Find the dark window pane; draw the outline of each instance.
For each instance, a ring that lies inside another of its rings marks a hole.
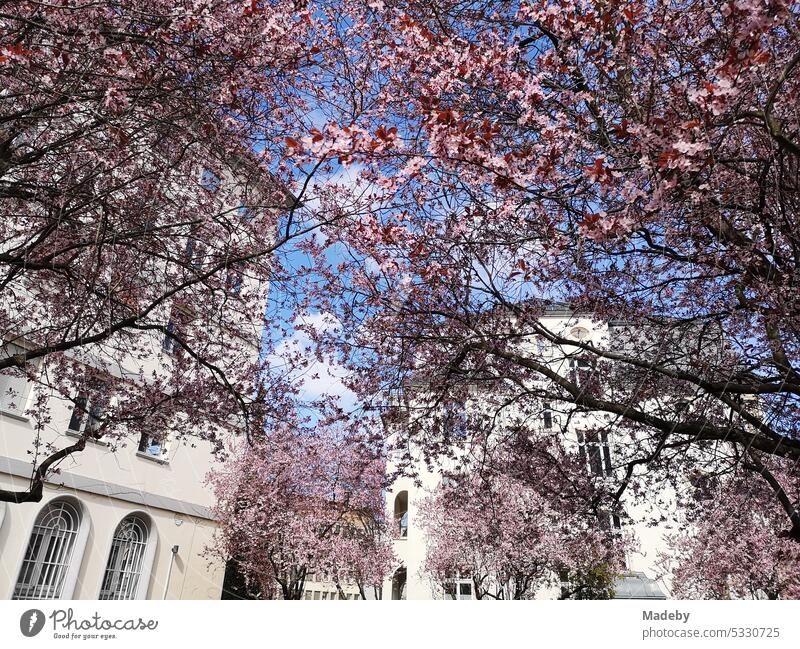
[[[243,280],[242,273],[236,269],[229,269],[227,276],[226,287],[229,293],[236,295],[240,294]]]
[[[86,410],[87,398],[85,395],[79,395],[75,400],[75,404],[73,408],[72,415],[68,427],[71,430],[76,431],[80,431],[81,427],[81,423]]]
[[[97,399],[93,402],[89,409],[89,416],[87,422],[86,428],[89,433],[93,433],[97,432],[102,424],[102,419],[105,413],[105,408],[103,403]]]
[[[601,460],[601,455],[599,447],[594,444],[587,449],[588,453],[590,470],[593,475],[603,475],[603,468]]]
[[[162,345],[164,351],[170,353],[174,350],[176,342],[174,335],[177,331],[177,324],[173,316],[171,316],[166,328],[166,331]]]

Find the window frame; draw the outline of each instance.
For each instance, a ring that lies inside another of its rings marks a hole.
[[[241,296],[244,280],[244,271],[239,264],[232,264],[226,267],[225,286],[225,290],[228,295],[235,297]]]
[[[157,439],[152,433],[143,432],[140,436],[136,454],[140,457],[165,464],[169,463],[170,459],[169,456],[171,448],[171,440],[168,432],[161,436],[159,444],[149,443],[151,444],[144,444],[145,440],[151,441]],[[155,446],[159,446],[161,450],[157,454],[148,452],[147,448],[151,448]]]
[[[445,599],[460,601],[475,600],[475,590],[474,583],[471,577],[465,577],[459,573],[451,578],[447,579],[443,585],[443,590]],[[469,591],[466,597],[462,591],[466,589]]]
[[[584,430],[580,429],[576,431],[578,440],[579,454],[582,463],[591,477],[608,478],[614,476],[614,468],[611,459],[611,441],[607,430],[603,428],[598,431],[588,429]],[[596,437],[587,440],[587,433],[591,433]]]
[[[105,566],[100,575],[100,581],[97,588],[97,599],[105,601],[116,600],[125,600],[125,601],[146,599],[152,573],[152,567],[157,546],[157,533],[151,517],[142,511],[133,511],[128,513],[118,522],[113,531],[105,554],[106,558]],[[103,597],[107,577],[116,541],[121,528],[128,520],[134,520],[142,525],[146,533],[146,537],[140,548],[139,569],[134,586],[128,589],[130,597]]]
[[[96,392],[94,396],[89,390],[80,390],[74,399],[69,421],[67,423],[66,434],[77,437],[83,437],[86,433],[87,428],[91,423],[93,427],[89,429],[87,439],[101,444],[105,442],[100,438],[96,437],[94,433],[102,426],[102,419],[114,405],[116,401],[115,396],[110,396],[106,402],[98,398]],[[78,427],[72,427],[77,417]],[[78,401],[84,404],[79,406]],[[79,407],[82,412],[78,412]]]
[[[397,492],[393,502],[393,516],[395,523],[396,539],[407,539],[409,535],[409,523],[410,519],[409,512],[409,494],[408,490],[404,489]],[[403,498],[405,501],[405,509],[402,508]]]
[[[29,530],[27,541],[22,549],[16,572],[16,578],[12,581],[9,599],[21,601],[72,599],[85,552],[90,524],[88,513],[82,502],[72,497],[58,496],[45,503],[38,511]],[[43,533],[38,546],[34,551],[36,555],[32,569],[24,583],[27,590],[24,597],[17,591],[22,587],[20,583],[27,563],[32,562],[28,557],[37,528],[50,529],[42,527],[41,523],[54,507],[59,507],[64,510],[66,506],[71,508],[77,516],[77,528],[72,532],[71,545],[67,551],[68,557],[59,556],[59,564],[51,564],[50,568],[55,565],[60,566],[49,574],[57,583],[47,586],[52,590],[46,598],[35,592],[42,587],[41,583],[31,586],[30,577],[35,576],[35,580],[39,582],[48,552],[58,549],[60,555],[64,555],[63,546],[58,547],[53,545],[53,533],[48,537]],[[45,540],[49,542],[43,551]]]

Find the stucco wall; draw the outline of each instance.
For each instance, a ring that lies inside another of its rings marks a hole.
[[[73,599],[97,599],[114,532],[121,519],[129,513],[138,512],[146,514],[151,522],[150,534],[156,545],[146,595],[148,599],[159,599],[163,597],[173,545],[180,546],[171,573],[167,595],[167,599],[219,599],[225,567],[218,561],[207,558],[204,553],[213,536],[215,522],[203,518],[153,507],[142,506],[116,498],[60,487],[46,486],[42,503],[8,504],[0,531],[0,598],[11,598],[36,515],[46,503],[60,496],[72,496],[83,505],[82,525],[88,526],[88,535],[83,556],[74,558],[80,565],[73,593]],[[26,484],[22,478],[0,473],[0,487],[21,489]]]

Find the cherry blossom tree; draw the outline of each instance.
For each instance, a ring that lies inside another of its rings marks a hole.
[[[774,501],[772,493],[749,472],[742,471],[736,475],[719,477],[702,475],[695,476],[693,499],[688,508],[687,529],[670,539],[677,551],[664,556],[665,565],[674,575],[674,592],[677,597],[723,599],[738,598],[800,599],[800,578],[797,568],[800,563],[800,549],[784,532],[783,513]],[[795,502],[798,497],[797,470],[786,472],[786,466],[772,467],[787,489],[785,496]]]
[[[783,511],[785,538],[800,541],[800,511],[781,461],[800,461],[797,291],[800,33],[797,6],[783,0],[695,0],[685,3],[577,0],[425,0],[167,3],[153,1],[52,5],[20,1],[0,14],[0,198],[10,217],[0,227],[1,327],[7,346],[0,368],[43,384],[30,415],[38,428],[48,425],[47,395],[73,400],[89,386],[109,405],[88,432],[117,440],[146,420],[218,440],[225,430],[269,431],[278,445],[304,447],[305,437],[280,431],[291,418],[297,386],[276,368],[337,361],[364,411],[353,414],[367,428],[386,405],[399,412],[393,450],[422,446],[428,458],[454,455],[463,441],[452,424],[453,407],[481,394],[482,426],[465,429],[479,444],[517,430],[520,473],[504,468],[506,479],[537,478],[551,449],[536,442],[544,429],[553,448],[565,448],[579,420],[583,460],[550,455],[548,466],[578,485],[579,511],[614,510],[628,498],[651,503],[665,486],[682,493],[699,468],[718,476],[749,471]],[[279,285],[284,322],[273,324],[262,362],[298,313],[322,313],[337,325],[312,333],[313,356],[258,363],[242,344],[261,295],[248,276]],[[293,597],[302,590],[303,559],[292,554],[254,572],[253,579]],[[38,499],[46,472],[86,443],[87,433],[72,447],[37,444],[31,490],[0,494],[6,500]],[[151,357],[154,344],[180,349],[164,370],[115,371],[123,359]],[[331,399],[319,399],[325,426],[348,415]],[[280,258],[287,244],[295,242],[303,263]],[[260,441],[247,459],[275,459]],[[759,491],[745,491],[749,503],[765,507]]]
[[[0,331],[4,344],[0,370],[9,379],[27,379],[38,387],[26,406],[11,389],[3,396],[32,421],[35,432],[30,488],[17,492],[0,491],[0,499],[18,502],[41,499],[43,482],[64,458],[83,449],[88,439],[103,439],[114,447],[143,433],[193,435],[219,445],[226,434],[248,432],[271,416],[281,420],[287,399],[256,400],[257,388],[283,396],[292,390],[284,380],[258,365],[267,287],[282,279],[277,252],[322,223],[302,220],[297,210],[310,177],[301,175],[296,198],[286,190],[296,179],[282,165],[289,125],[297,125],[297,111],[308,111],[301,96],[311,58],[313,22],[303,3],[126,1],[84,2],[77,0],[61,3],[5,2],[0,22],[0,198],[5,217],[0,225]],[[46,435],[54,399],[71,403],[78,418],[91,421],[70,445]]]
[[[549,588],[565,597],[598,599],[613,596],[613,579],[621,571],[624,545],[622,537],[614,538],[615,530],[598,528],[597,520],[584,512],[559,511],[558,504],[541,495],[531,483],[501,473],[487,479],[471,472],[445,481],[423,504],[421,512],[428,539],[425,569],[446,589],[456,576],[472,578],[476,599],[529,599]],[[589,585],[590,575],[602,575],[601,579]]]
[[[797,7],[784,1],[702,0],[688,3],[549,0],[514,3],[392,0],[364,7],[359,15],[366,109],[351,124],[329,123],[297,138],[297,160],[334,152],[359,175],[363,215],[325,230],[328,238],[309,249],[318,261],[317,298],[343,325],[322,346],[336,347],[352,373],[351,387],[373,405],[390,394],[424,391],[398,448],[419,443],[434,458],[453,445],[443,404],[462,402],[475,387],[489,398],[500,422],[503,412],[522,409],[532,431],[542,425],[546,411],[566,422],[583,415],[595,422],[592,436],[614,435],[613,484],[605,485],[609,500],[651,499],[666,485],[680,489],[698,466],[721,474],[746,467],[766,486],[783,512],[787,536],[800,541],[800,510],[768,460],[773,457],[800,460],[798,429],[797,238],[800,66]],[[548,322],[575,322],[582,316],[592,322],[588,338]],[[324,259],[336,245],[349,251],[326,268]]]
[[[385,464],[372,445],[341,429],[320,427],[313,431],[282,428],[272,429],[261,438],[242,448],[241,452],[210,478],[217,501],[215,512],[220,524],[214,552],[225,560],[233,559],[252,591],[265,598],[301,599],[308,574],[327,575],[340,591],[347,584],[356,584],[362,598],[380,598],[380,588],[393,560],[389,536],[387,532],[382,489],[385,483]]]

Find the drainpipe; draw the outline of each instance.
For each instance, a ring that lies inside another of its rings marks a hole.
[[[171,577],[172,570],[175,558],[179,550],[179,545],[174,545],[171,549],[171,556],[167,576],[162,599],[166,600]]]

